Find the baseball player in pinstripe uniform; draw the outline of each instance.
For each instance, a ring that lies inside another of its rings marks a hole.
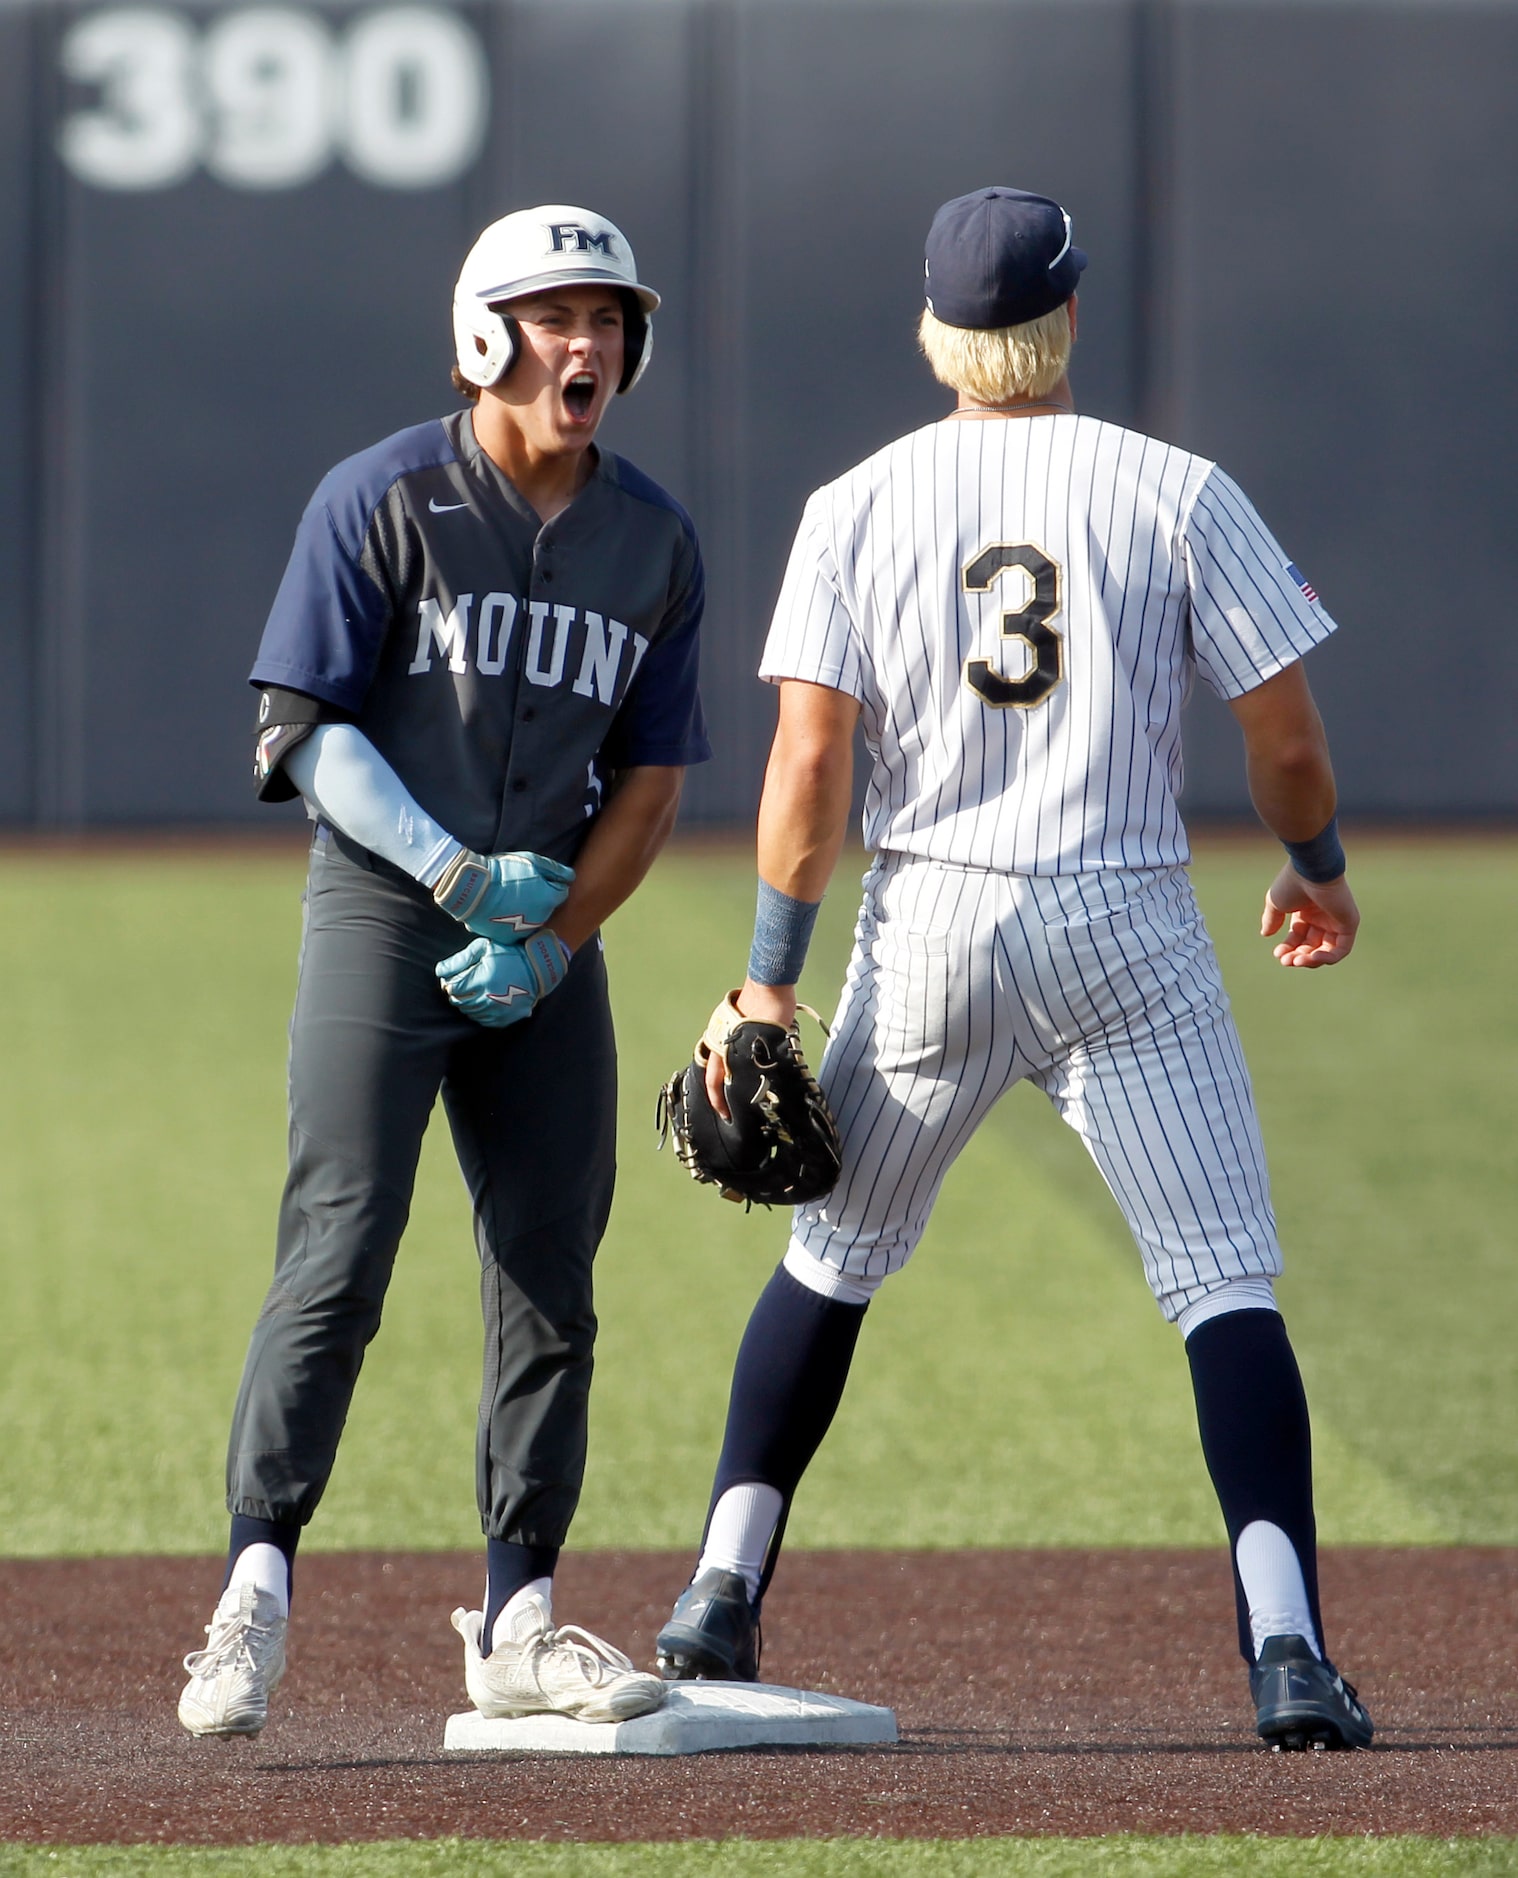
[[[836,1409],[865,1312],[878,1287],[911,1258],[949,1165],[994,1103],[1017,1081],[1031,1079],[1081,1137],[1127,1219],[1160,1309],[1185,1337],[1205,1455],[1225,1516],[1258,1731],[1273,1746],[1365,1746],[1371,1719],[1327,1658],[1317,1592],[1308,1411],[1273,1289],[1282,1264],[1250,1085],[1211,944],[1192,895],[1179,810],[1181,706],[1196,673],[1227,701],[1242,727],[1252,799],[1288,855],[1265,900],[1262,927],[1284,967],[1314,969],[1346,957],[1359,924],[1337,833],[1329,752],[1300,660],[1334,625],[1236,485],[1210,462],[1076,412],[1067,373],[1084,257],[1057,202],[993,187],[945,204],[929,231],[921,344],[937,377],[959,395],[947,418],[894,442],[809,499],[798,531],[760,669],[779,689],[779,721],[759,812],[757,925],[740,1012],[788,1024],[813,919],[846,833],[856,724],[871,755],[864,834],[873,854],[839,1011],[818,1073],[842,1132],[842,1175],[831,1195],[796,1209],[786,1256],[755,1307],[737,1359],[725,1438],[696,1574],[658,1639],[666,1677],[758,1676],[759,1611],[794,1492]],[[713,1105],[725,1109],[720,1056],[707,1074]]]
[[[283,1670],[292,1558],[326,1485],[366,1345],[377,1329],[428,1118],[440,1090],[474,1208],[486,1340],[476,1483],[488,1557],[483,1611],[456,1610],[470,1698],[488,1716],[558,1711],[589,1720],[621,1719],[660,1706],[665,1686],[590,1633],[553,1624],[550,1581],[581,1490],[593,1341],[591,1264],[608,1216],[614,1171],[615,1053],[598,927],[637,886],[673,825],[685,765],[708,756],[696,684],[703,569],[690,519],[658,486],[593,443],[602,414],[647,365],[656,294],[642,284],[621,230],[588,210],[552,204],[493,222],[467,256],[454,294],[455,382],[469,408],[394,436],[333,469],[309,504],[251,676],[260,694],[256,772],[262,797],[303,796],[316,820],[290,1056],[290,1156],[273,1283],[252,1335],[228,1449],[228,1574],[202,1650],[189,1656],[179,1719],[195,1735],[256,1734]]]

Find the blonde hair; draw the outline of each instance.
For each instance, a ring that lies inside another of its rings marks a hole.
[[[1025,324],[997,329],[968,329],[949,326],[925,308],[919,325],[918,342],[937,380],[984,405],[997,405],[1018,397],[1043,397],[1053,390],[1067,370],[1072,347],[1068,302]]]

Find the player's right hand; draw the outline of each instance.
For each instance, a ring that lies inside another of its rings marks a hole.
[[[1361,918],[1345,876],[1326,883],[1308,883],[1288,861],[1268,890],[1262,911],[1261,936],[1277,933],[1290,915],[1285,938],[1273,948],[1275,957],[1284,967],[1316,968],[1340,962],[1352,949]]]
[[[460,952],[441,961],[434,970],[448,998],[459,1009],[486,1027],[506,1027],[528,1016],[544,996],[562,983],[572,955],[569,948],[554,932],[538,932],[522,943],[504,944],[486,939],[475,939]]]
[[[508,852],[487,856],[463,848],[451,861],[432,891],[437,904],[480,937],[508,942],[524,938],[544,924],[564,901],[574,877],[573,868],[531,852]]]

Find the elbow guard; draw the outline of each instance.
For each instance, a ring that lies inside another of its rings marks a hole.
[[[348,721],[348,714],[305,693],[271,686],[262,690],[259,700],[254,761],[254,783],[258,801],[275,803],[294,800],[300,793],[282,769],[283,760],[298,744],[307,739],[319,723]]]

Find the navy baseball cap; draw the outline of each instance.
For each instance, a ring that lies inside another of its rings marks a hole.
[[[959,328],[990,329],[1021,325],[1052,311],[1070,298],[1087,263],[1085,252],[1073,246],[1070,215],[1053,199],[1011,188],[990,186],[952,200],[936,211],[926,242],[925,270],[927,307],[942,323]]]

